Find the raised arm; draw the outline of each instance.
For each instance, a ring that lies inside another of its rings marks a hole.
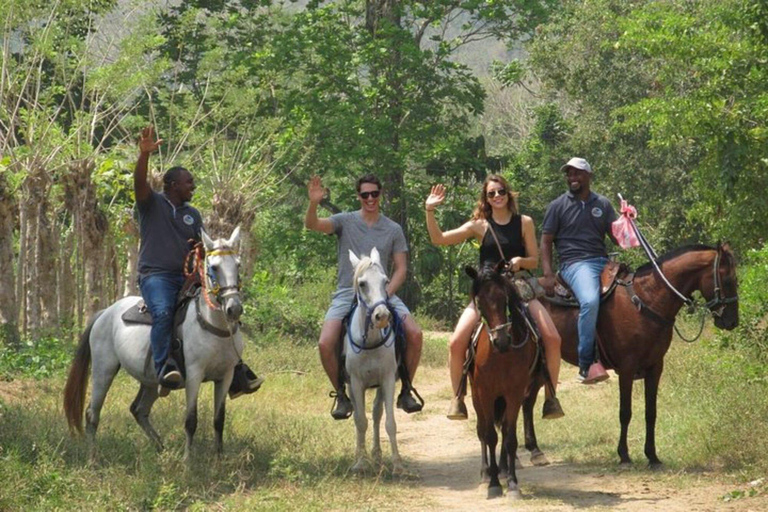
[[[308,189],[309,205],[305,217],[304,225],[308,229],[328,234],[333,233],[334,229],[333,224],[329,218],[318,218],[317,213],[317,209],[318,205],[322,200],[326,192],[319,176],[313,176],[308,183]]]
[[[477,237],[475,221],[469,221],[458,228],[444,232],[442,232],[435,217],[434,210],[445,200],[445,187],[439,184],[432,187],[431,192],[425,202],[426,216],[427,227],[431,242],[436,245],[454,245],[474,236]]]
[[[160,139],[155,139],[154,128],[150,125],[142,130],[141,136],[138,143],[139,149],[139,155],[134,172],[134,189],[136,202],[142,202],[148,199],[151,194],[151,188],[147,179],[148,169],[148,163],[150,154],[157,150],[163,141]]]
[[[524,269],[532,270],[538,267],[538,251],[535,234],[535,226],[532,218],[524,215],[522,218],[522,235],[526,253],[525,257],[513,257],[510,263],[512,271]]]
[[[550,296],[554,295],[555,275],[552,266],[552,250],[554,238],[553,234],[544,233],[541,238],[541,245],[542,263],[543,277],[541,281],[541,285],[545,290],[546,294]]]

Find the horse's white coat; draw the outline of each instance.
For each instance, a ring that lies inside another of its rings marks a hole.
[[[216,280],[223,291],[219,298],[209,293],[210,301],[219,308],[213,311],[202,296],[188,305],[185,318],[181,328],[186,369],[185,389],[187,408],[185,427],[186,435],[185,459],[189,457],[193,437],[197,422],[197,399],[201,382],[214,381],[214,427],[216,431],[216,447],[219,454],[222,449],[222,435],[226,396],[233,377],[233,371],[244,348],[240,330],[230,336],[221,337],[203,329],[196,317],[199,308],[208,323],[223,331],[233,331],[242,310],[237,285],[238,275],[237,246],[240,228],[236,228],[229,240],[213,241],[202,231],[205,248],[208,253],[224,248],[232,250],[234,254],[209,257],[207,263],[216,267]],[[158,449],[162,448],[161,440],[149,421],[149,413],[158,396],[158,382],[152,361],[150,343],[150,325],[124,324],[122,314],[139,301],[141,297],[126,297],[109,306],[93,324],[89,339],[92,363],[92,386],[91,399],[86,412],[87,433],[93,448],[101,410],[105,397],[114,378],[121,367],[140,383],[139,392],[130,410],[139,424]],[[211,282],[205,286],[210,290]]]
[[[394,473],[402,472],[402,465],[396,442],[396,426],[394,414],[394,396],[397,366],[394,340],[369,350],[359,350],[352,346],[349,339],[350,335],[357,345],[375,346],[382,340],[382,329],[391,323],[391,314],[383,301],[387,300],[386,286],[388,279],[382,267],[378,251],[374,247],[370,256],[360,259],[350,251],[350,261],[355,269],[354,286],[360,302],[350,321],[349,332],[344,341],[344,349],[346,356],[345,367],[350,379],[350,393],[354,408],[354,417],[357,433],[356,456],[352,471],[357,472],[365,470],[367,466],[365,444],[365,437],[368,423],[365,411],[365,390],[372,387],[378,387],[373,406],[373,432],[372,455],[376,461],[380,461],[381,455],[380,436],[379,432],[383,410],[386,409],[387,416],[385,426],[390,441]],[[373,305],[380,302],[371,313],[371,324],[365,337],[364,335],[367,310],[364,304]]]

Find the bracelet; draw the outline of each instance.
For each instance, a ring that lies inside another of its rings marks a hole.
[[[426,211],[435,211],[436,208],[425,208]]]

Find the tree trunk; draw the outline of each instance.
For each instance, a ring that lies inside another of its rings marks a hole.
[[[12,346],[17,346],[19,341],[17,300],[16,299],[16,287],[14,265],[14,214],[16,205],[5,176],[0,174],[0,342]]]

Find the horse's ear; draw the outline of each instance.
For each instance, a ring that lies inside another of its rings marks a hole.
[[[234,228],[234,229],[229,239],[226,243],[227,247],[235,249],[238,248],[238,245],[240,237],[240,227],[238,226]]]
[[[504,272],[506,268],[507,264],[507,262],[503,259],[501,259],[495,266],[494,268],[495,272],[499,273],[500,274]]]
[[[214,247],[214,243],[212,239],[207,234],[204,229],[201,229],[201,237],[206,251],[208,252],[212,251]]]
[[[357,267],[361,260],[356,256],[352,250],[349,250],[349,259],[354,269],[355,268]]]
[[[380,254],[379,253],[376,247],[374,247],[371,252],[370,257],[373,263],[377,264],[377,265],[381,266]]]
[[[467,265],[469,266],[465,266],[465,271],[468,276],[474,281],[478,280],[478,275],[477,271],[474,267]]]

